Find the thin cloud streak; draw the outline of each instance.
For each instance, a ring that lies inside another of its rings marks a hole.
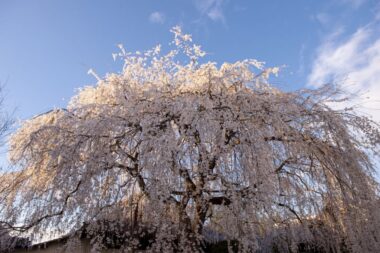
[[[355,8],[357,8],[364,4],[364,3],[368,1],[366,0],[338,0],[343,4],[348,4]]]
[[[330,15],[324,12],[319,12],[321,13],[317,13],[314,18],[321,24],[325,26],[329,25],[331,20],[331,19]]]

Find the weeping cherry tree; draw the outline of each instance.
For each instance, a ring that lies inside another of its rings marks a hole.
[[[295,252],[303,250],[318,250],[322,252],[380,252],[380,219],[378,193],[373,161],[377,156],[380,138],[378,124],[348,108],[337,110],[332,104],[341,102],[342,94],[331,84],[315,90],[282,91],[270,85],[269,76],[278,72],[279,68],[265,68],[264,63],[254,60],[246,60],[218,65],[213,62],[199,63],[205,54],[198,45],[192,43],[192,36],[182,33],[180,27],[173,27],[174,49],[162,55],[160,45],[146,52],[129,53],[120,45],[120,52],[114,56],[123,60],[124,65],[121,72],[108,74],[95,85],[83,88],[73,97],[65,109],[56,109],[23,122],[10,141],[10,159],[16,165],[13,173],[3,173],[0,195],[0,214],[2,226],[17,232],[36,236],[48,230],[58,231],[62,234],[79,230],[85,224],[97,224],[101,221],[123,221],[124,240],[121,246],[127,251],[141,249],[141,237],[149,233],[151,239],[145,249],[154,252],[196,252],[207,251],[207,244],[225,240],[230,251],[249,252]],[[98,235],[91,240],[92,246],[101,248],[103,242]],[[96,226],[86,226],[101,234]]]

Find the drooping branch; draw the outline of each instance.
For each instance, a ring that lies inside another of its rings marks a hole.
[[[29,224],[21,225],[12,225],[11,223],[4,221],[0,221],[0,224],[4,226],[4,225],[9,229],[16,231],[23,232],[27,231],[45,220],[55,217],[63,215],[65,211],[69,201],[79,189],[82,183],[82,180],[79,180],[76,186],[72,191],[68,193],[64,199],[63,205],[60,209],[59,211],[50,214],[46,214],[33,221],[28,223]]]

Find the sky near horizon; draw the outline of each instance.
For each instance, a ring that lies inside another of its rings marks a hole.
[[[0,84],[5,85],[5,102],[7,111],[14,111],[15,118],[23,120],[57,107],[65,107],[77,88],[96,84],[96,79],[86,73],[93,68],[100,77],[109,72],[121,71],[122,63],[113,61],[112,53],[118,52],[117,44],[123,44],[128,51],[147,50],[159,43],[167,48],[172,36],[169,30],[176,25],[180,25],[184,32],[192,34],[195,43],[200,44],[208,54],[205,60],[215,61],[219,63],[251,58],[266,62],[267,66],[284,66],[278,78],[272,80],[273,84],[281,89],[292,90],[304,87],[316,87],[328,82],[341,83],[343,88],[350,93],[360,93],[367,98],[356,102],[361,105],[360,110],[371,115],[380,122],[380,32],[380,2],[376,0],[270,0],[266,1],[250,0],[156,0],[123,1],[75,0],[55,1],[47,0],[0,0]]]

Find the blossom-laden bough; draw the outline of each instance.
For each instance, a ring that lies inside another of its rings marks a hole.
[[[200,60],[205,54],[198,45],[193,44],[191,36],[182,33],[179,27],[173,28],[175,49],[162,56],[160,45],[144,53],[129,53],[121,46],[116,58],[123,58],[124,66],[120,73],[109,74],[95,85],[81,89],[65,109],[56,109],[25,121],[10,139],[10,157],[18,169],[3,176],[5,181],[0,192],[2,227],[36,236],[47,230],[62,233],[83,229],[83,224],[99,224],[99,221],[118,222],[119,246],[131,251],[141,248],[142,237],[150,235],[143,249],[154,252],[188,252],[207,251],[207,246],[214,241],[224,241],[230,251],[249,252],[290,252],[318,250],[322,252],[380,252],[380,219],[377,182],[374,177],[374,166],[371,159],[376,158],[380,140],[379,127],[376,123],[350,109],[338,110],[327,106],[333,101],[339,103],[342,94],[332,85],[326,85],[319,89],[285,92],[269,85],[269,74],[277,74],[279,68],[265,68],[264,63],[254,60],[246,60],[219,65],[211,62],[201,64]],[[105,232],[97,226],[85,225],[87,233],[93,227],[92,245],[98,248],[103,246]]]

